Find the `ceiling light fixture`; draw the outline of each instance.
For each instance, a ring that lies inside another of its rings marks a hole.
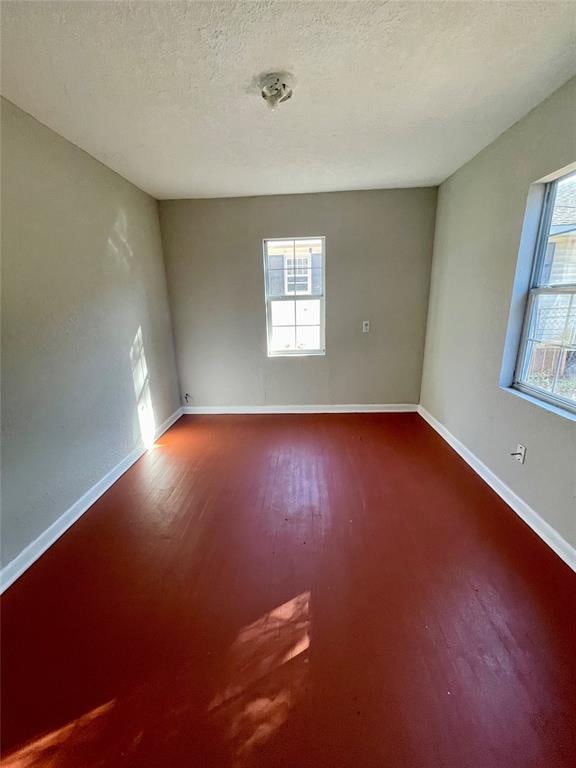
[[[288,72],[275,72],[263,75],[259,80],[262,98],[266,101],[270,109],[275,110],[279,104],[284,102],[291,98],[293,91],[294,79]]]

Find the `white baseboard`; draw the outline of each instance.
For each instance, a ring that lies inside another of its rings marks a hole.
[[[417,412],[418,404],[409,404],[401,403],[399,404],[340,404],[336,405],[328,404],[302,405],[255,405],[233,406],[183,406],[183,414],[293,414],[316,413],[351,413],[374,412]]]
[[[0,594],[4,591],[20,577],[59,537],[79,519],[97,499],[105,493],[146,451],[144,446],[140,445],[114,467],[69,508],[18,555],[0,571]],[[182,414],[182,409],[178,408],[169,418],[155,429],[155,439],[161,436]]]
[[[156,427],[154,435],[155,441],[165,432],[183,415],[183,410],[181,406],[177,410],[160,425]]]
[[[569,567],[576,571],[576,549],[568,542],[534,510],[477,457],[441,423],[422,406],[418,406],[418,412],[427,422],[518,515]]]

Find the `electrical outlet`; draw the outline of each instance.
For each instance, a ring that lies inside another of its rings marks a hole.
[[[366,320],[364,320],[362,324],[362,332],[365,333],[369,333],[370,331],[370,321]]]
[[[517,444],[516,450],[510,454],[518,463],[524,464],[525,461],[526,447],[521,444]]]

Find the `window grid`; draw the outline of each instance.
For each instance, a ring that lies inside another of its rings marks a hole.
[[[301,237],[300,238],[264,239],[263,245],[268,351],[268,356],[300,356],[325,354],[325,296],[325,237]],[[297,255],[297,249],[308,248],[308,253]],[[280,312],[284,313],[283,319],[277,316]],[[309,312],[312,318],[304,318]],[[276,266],[281,255],[280,266]],[[281,276],[281,283],[276,279]]]
[[[537,239],[531,285],[528,295],[524,326],[514,380],[514,387],[568,410],[576,412],[576,174],[571,174],[546,186]]]

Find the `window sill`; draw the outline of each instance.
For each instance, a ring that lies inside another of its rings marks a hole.
[[[290,352],[268,353],[268,359],[283,358],[290,358],[313,357],[321,357],[326,356],[326,350],[321,350],[319,351],[306,351]]]
[[[501,386],[500,388],[504,391],[523,399],[551,413],[553,413],[566,419],[576,422],[576,413],[534,395],[528,393],[513,386]]]

